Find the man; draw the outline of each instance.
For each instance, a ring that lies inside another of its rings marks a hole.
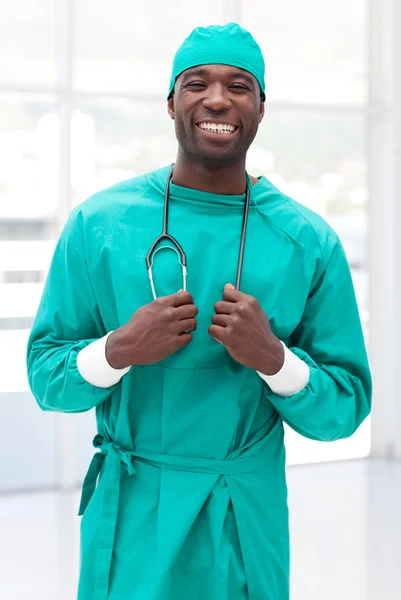
[[[248,177],[245,170],[246,154],[265,112],[264,61],[260,50],[250,34],[235,24],[195,29],[175,55],[167,108],[174,123],[179,148],[170,183],[170,166],[122,183],[97,194],[73,210],[58,243],[28,345],[28,370],[31,389],[43,410],[82,412],[96,407],[98,433],[93,444],[98,448],[84,483],[81,507],[81,570],[78,600],[286,600],[289,595],[289,541],[283,421],[307,438],[329,441],[351,436],[371,410],[371,379],[350,271],[338,237],[322,218],[281,193],[264,177]],[[149,258],[152,288],[146,270],[147,253],[161,232],[166,185],[170,192],[165,231],[181,245],[177,250],[171,238],[163,238],[170,247]],[[242,226],[247,233],[241,261]],[[181,280],[188,266],[188,292]],[[250,205],[247,220],[244,210],[247,197]]]

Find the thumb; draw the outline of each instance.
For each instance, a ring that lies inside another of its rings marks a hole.
[[[226,284],[225,284],[224,288],[227,289],[225,288],[230,289],[235,289],[235,286],[233,284],[229,283],[228,283]]]

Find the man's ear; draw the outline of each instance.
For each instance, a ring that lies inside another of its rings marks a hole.
[[[167,107],[168,113],[173,120],[174,118],[174,96],[173,96],[168,100]]]
[[[259,124],[261,123],[264,117],[265,111],[265,102],[263,101],[260,102],[259,117]]]

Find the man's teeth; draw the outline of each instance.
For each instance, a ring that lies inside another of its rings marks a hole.
[[[232,133],[235,131],[235,127],[233,125],[225,124],[218,124],[205,122],[199,124],[199,127],[204,130],[212,132],[217,133],[223,134]]]

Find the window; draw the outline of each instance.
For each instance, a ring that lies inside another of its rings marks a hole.
[[[365,155],[365,132],[367,120],[366,0],[339,0],[334,3],[323,3],[318,0],[251,0],[190,2],[178,0],[163,3],[158,0],[81,0],[72,4],[67,0],[17,0],[4,4],[0,16],[0,308],[0,402],[7,427],[23,414],[29,414],[30,432],[20,436],[28,453],[34,444],[39,463],[56,452],[53,417],[46,418],[35,407],[28,390],[25,369],[25,350],[29,329],[38,304],[58,233],[71,208],[99,189],[173,161],[177,150],[173,125],[166,112],[166,98],[174,52],[195,26],[238,21],[251,31],[260,44],[265,54],[267,98],[265,119],[248,157],[248,170],[255,175],[265,174],[284,192],[322,214],[333,226],[343,241],[349,260],[367,338],[369,333],[368,276],[366,263],[367,219],[367,167]],[[368,419],[353,438],[330,444],[317,444],[286,430],[287,455],[290,463],[367,456],[370,445],[370,427]],[[94,414],[64,417],[77,425],[74,432],[79,453],[78,478],[85,472],[94,430]],[[16,488],[45,484],[39,472],[22,468],[10,484]],[[47,461],[45,478],[48,485],[55,481],[52,463]]]

